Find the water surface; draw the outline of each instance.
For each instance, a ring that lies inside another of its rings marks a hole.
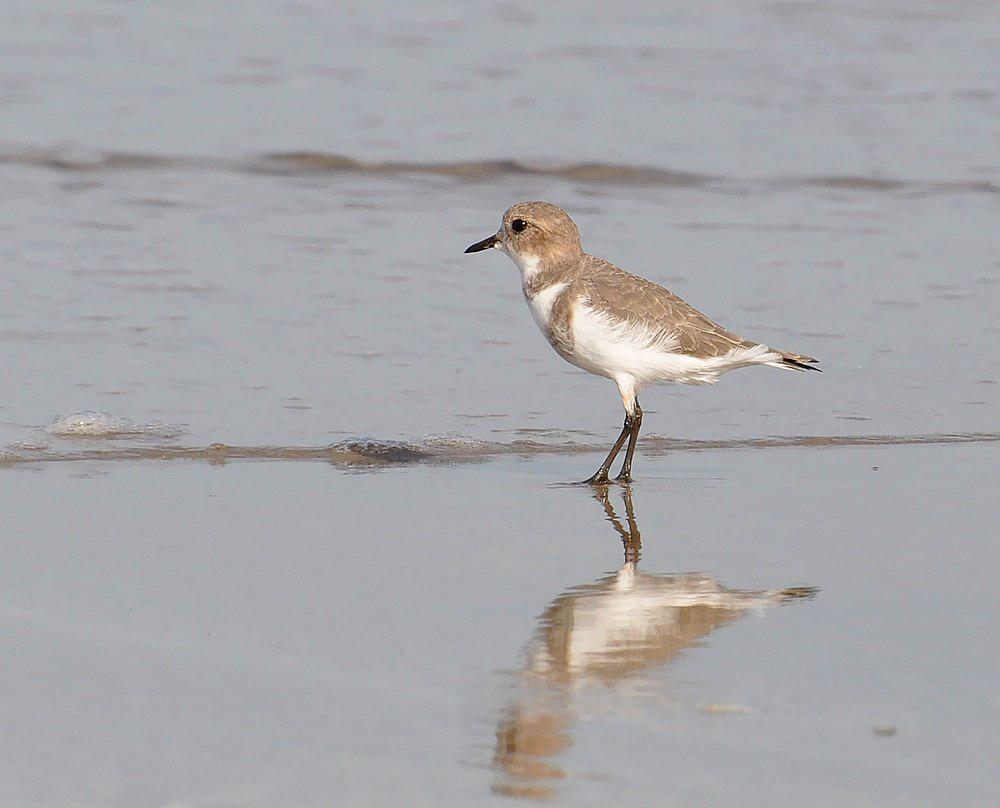
[[[296,3],[0,3],[0,548],[1,802],[18,805],[377,805],[502,804],[541,797],[563,805],[980,805],[997,803],[996,507],[1000,394],[999,138],[1000,12],[994,2],[625,2],[608,11],[567,3]],[[590,475],[622,419],[614,387],[562,363],[532,325],[511,264],[500,254],[463,256],[512,202],[535,197],[565,205],[591,251],[666,285],[739,334],[821,358],[824,375],[741,370],[711,387],[649,389],[635,488],[598,495],[563,483]]]

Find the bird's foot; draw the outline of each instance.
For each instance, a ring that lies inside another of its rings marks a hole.
[[[616,482],[627,484],[632,483],[633,479],[629,473],[623,471],[614,478]]]
[[[606,471],[600,470],[593,475],[585,480],[579,482],[580,485],[603,486],[608,486],[611,482]]]

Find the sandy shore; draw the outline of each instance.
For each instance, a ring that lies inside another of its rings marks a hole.
[[[8,659],[0,674],[5,732],[18,739],[0,766],[0,800],[14,804],[193,805],[225,803],[321,805],[335,791],[345,804],[431,803],[446,791],[466,805],[490,804],[498,795],[545,796],[570,805],[595,799],[720,804],[747,795],[774,804],[990,803],[998,794],[988,761],[997,755],[991,694],[998,667],[994,573],[998,550],[991,532],[997,443],[700,450],[643,457],[630,512],[619,487],[603,502],[588,489],[563,486],[596,462],[592,453],[489,457],[477,463],[350,467],[280,461],[215,465],[189,460],[17,464],[3,470],[6,560],[0,573],[0,620]]]

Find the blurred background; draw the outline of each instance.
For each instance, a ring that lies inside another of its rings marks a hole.
[[[578,220],[587,249],[666,285],[733,330],[820,358],[837,379],[839,393],[817,401],[813,384],[789,374],[737,373],[711,391],[667,388],[647,395],[649,432],[688,437],[782,434],[929,433],[988,429],[998,404],[998,359],[978,346],[995,343],[1000,292],[997,237],[1000,8],[994,3],[843,2],[518,3],[94,2],[0,3],[0,170],[5,188],[0,213],[6,394],[0,406],[0,438],[9,442],[76,410],[98,410],[141,423],[179,424],[199,442],[323,443],[354,434],[414,439],[430,434],[470,437],[614,432],[619,417],[616,391],[551,355],[523,306],[514,268],[500,255],[462,256],[463,246],[495,231],[500,213],[515,200],[538,198],[561,204]]]

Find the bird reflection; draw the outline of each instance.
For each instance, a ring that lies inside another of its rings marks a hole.
[[[555,782],[566,776],[557,759],[572,745],[573,693],[591,683],[620,684],[643,671],[665,664],[724,624],[734,621],[750,610],[765,608],[787,600],[810,597],[817,591],[808,587],[757,591],[728,589],[706,574],[651,574],[638,570],[641,542],[629,486],[622,486],[626,520],[622,523],[611,504],[607,486],[594,493],[623,544],[625,560],[619,572],[571,589],[558,596],[540,617],[538,628],[527,649],[525,667],[519,675],[515,695],[498,723],[494,764],[499,776],[492,789],[497,793],[527,798],[545,799],[553,795]]]

